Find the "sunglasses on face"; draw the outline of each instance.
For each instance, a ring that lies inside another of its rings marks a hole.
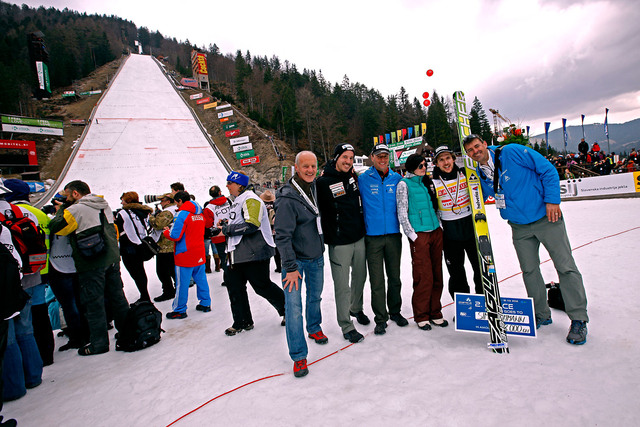
[[[425,163],[422,163],[418,165],[418,169],[422,169],[426,167]]]

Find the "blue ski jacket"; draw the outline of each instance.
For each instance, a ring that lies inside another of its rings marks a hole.
[[[358,179],[363,206],[366,230],[366,235],[375,236],[400,233],[400,227],[397,215],[396,194],[396,188],[398,183],[402,178],[399,174],[389,169],[388,175],[383,180],[377,170],[372,166],[360,175]]]
[[[500,170],[493,173],[499,173],[498,190],[505,195],[506,209],[499,209],[502,218],[517,224],[530,224],[546,216],[546,203],[560,204],[560,195],[559,176],[554,166],[543,156],[529,147],[517,144],[509,144],[502,147],[500,158]],[[495,197],[494,188],[494,182],[487,177],[478,166],[476,170],[481,180],[482,189],[485,199],[490,196]],[[495,150],[499,147],[489,146],[489,152],[495,165]]]

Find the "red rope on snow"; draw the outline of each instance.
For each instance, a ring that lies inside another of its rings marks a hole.
[[[218,395],[194,409],[186,413],[174,421],[167,425],[167,427],[171,426],[215,400],[240,389],[252,384],[265,380],[285,375],[285,373],[279,373],[251,381],[228,391]],[[592,241],[576,247],[572,249],[572,252],[576,250],[596,242],[623,234],[640,228],[639,226],[621,232],[599,238]],[[308,364],[309,366],[321,361],[338,353],[352,346],[354,344],[352,343]],[[502,282],[523,273],[519,272],[503,279],[499,281]],[[445,308],[455,303],[451,302],[441,308]],[[541,264],[546,263],[552,259],[548,259],[541,262]]]

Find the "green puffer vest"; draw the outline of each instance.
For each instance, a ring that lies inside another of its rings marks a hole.
[[[435,230],[440,226],[437,216],[434,210],[430,195],[427,189],[422,182],[422,176],[415,176],[403,179],[407,186],[408,194],[408,215],[411,225],[416,232],[426,232]]]

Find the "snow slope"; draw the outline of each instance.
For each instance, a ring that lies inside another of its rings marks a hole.
[[[150,56],[131,55],[96,110],[95,117],[72,165],[61,183],[60,188],[72,180],[81,179],[88,183],[94,193],[104,195],[112,208],[120,207],[120,195],[126,191],[136,191],[141,197],[146,194],[162,194],[170,191],[169,185],[177,181],[187,183],[186,190],[195,195],[200,204],[209,199],[208,190],[214,184],[225,187],[227,172],[195,122],[188,108]]]
[[[539,330],[537,339],[510,338],[510,355],[496,355],[486,349],[487,335],[456,332],[452,327],[421,332],[412,321],[405,329],[390,323],[386,336],[373,335],[373,325],[355,327],[365,335],[364,342],[350,346],[342,337],[337,324],[329,262],[325,262],[325,286],[323,294],[323,328],[330,342],[323,346],[309,342],[310,375],[294,379],[283,327],[273,307],[249,291],[256,329],[228,338],[223,332],[232,322],[226,288],[220,286],[221,272],[208,275],[213,301],[212,313],[195,312],[195,288],[190,289],[189,317],[183,320],[163,320],[164,335],[160,344],[136,353],[114,352],[113,333],[110,353],[82,358],[72,351],[55,353],[55,363],[45,369],[42,384],[17,401],[5,403],[3,416],[16,418],[22,426],[164,426],[210,401],[174,425],[181,426],[367,425],[524,426],[635,426],[640,412],[636,396],[640,381],[638,362],[640,319],[637,255],[640,251],[640,198],[566,202],[562,204],[576,261],[584,277],[590,316],[588,343],[580,347],[565,343],[569,321],[564,313],[552,310],[554,323]],[[169,183],[179,180],[201,195],[211,183],[224,184],[222,169],[209,149],[188,147],[204,146],[170,88],[154,78],[157,67],[144,57],[132,56],[100,107],[98,123],[93,126],[68,178],[85,179],[116,208],[121,191],[134,189],[144,194],[167,191]],[[508,225],[490,205],[488,215],[502,295],[509,298],[526,296]],[[411,263],[407,241],[403,239],[403,314],[411,316]],[[162,293],[152,260],[146,264],[151,296]],[[122,274],[128,299],[135,302],[139,293],[124,268]],[[551,262],[541,264],[546,281],[558,280]],[[369,288],[365,289],[365,312],[372,317]],[[455,313],[452,304],[442,310],[450,322]],[[162,313],[170,311],[171,301],[157,304]],[[272,271],[271,278],[278,283],[280,277]],[[445,291],[443,304],[452,302]],[[153,117],[157,120],[123,120]],[[57,338],[56,347],[67,341]],[[540,260],[548,259],[544,249]]]

